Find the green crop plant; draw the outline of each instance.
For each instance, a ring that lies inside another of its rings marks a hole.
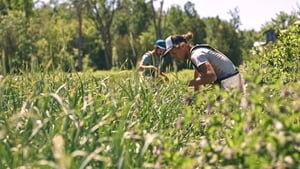
[[[0,81],[0,168],[58,168],[62,169],[73,168],[129,168],[170,168],[174,169],[201,168],[296,168],[300,165],[300,109],[299,52],[299,25],[295,25],[281,34],[278,42],[266,46],[264,52],[260,53],[239,68],[246,82],[247,86],[244,93],[223,91],[217,86],[204,86],[200,92],[196,93],[187,87],[188,82],[193,76],[193,70],[185,70],[177,72],[169,72],[170,82],[165,82],[161,79],[152,79],[142,78],[137,71],[110,71],[78,73],[40,73],[3,76]],[[190,106],[183,103],[184,97],[193,97],[194,100]]]

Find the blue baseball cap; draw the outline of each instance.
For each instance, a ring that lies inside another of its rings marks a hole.
[[[166,49],[166,45],[165,40],[161,39],[160,39],[156,41],[154,46],[164,50]]]

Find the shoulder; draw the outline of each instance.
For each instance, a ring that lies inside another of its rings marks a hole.
[[[208,49],[206,48],[197,47],[193,47],[192,49],[191,47],[191,58],[193,58],[206,57],[208,53]]]
[[[143,58],[147,58],[152,56],[151,51],[148,51],[143,54]]]
[[[197,65],[198,66],[205,62],[209,61],[208,60],[209,55],[208,52],[209,49],[200,47],[197,47],[193,49],[192,47],[191,52],[191,58],[190,56],[191,61]]]
[[[196,49],[202,49],[200,48],[204,49],[202,48],[207,49],[212,49],[214,48],[210,46],[212,45],[206,44],[196,44],[192,47],[191,48],[190,50],[192,51]]]
[[[142,56],[142,60],[151,59],[151,54],[148,52],[144,53]]]
[[[141,60],[141,64],[143,65],[147,65],[152,63],[152,57],[151,52],[147,52],[145,53],[144,53]]]

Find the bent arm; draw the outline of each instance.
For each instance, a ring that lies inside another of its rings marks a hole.
[[[194,80],[200,78],[200,76],[201,76],[199,72],[195,70],[194,73]],[[201,85],[196,85],[195,83],[194,88],[194,90],[197,91],[199,90]]]
[[[152,71],[156,71],[157,69],[156,67],[152,65],[153,63],[152,64],[152,59],[151,55],[152,56],[150,52],[146,52],[142,57],[141,62],[140,60],[140,64],[138,68],[139,71],[149,70]]]
[[[152,65],[143,65],[141,64],[138,69],[140,71],[148,70],[155,71],[158,69],[154,66]]]
[[[214,70],[212,66],[209,62],[205,62],[205,63],[199,66],[198,69],[197,73],[194,74],[194,79],[190,82],[190,86],[195,86],[195,90],[199,90],[199,86],[202,85],[209,84],[215,82],[217,79],[217,77]]]

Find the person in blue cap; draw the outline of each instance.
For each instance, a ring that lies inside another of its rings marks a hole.
[[[142,72],[143,76],[148,77],[157,77],[162,76],[167,81],[169,80],[165,73],[160,70],[160,65],[161,57],[164,53],[166,48],[165,40],[160,39],[155,42],[154,49],[143,54],[138,70]]]

